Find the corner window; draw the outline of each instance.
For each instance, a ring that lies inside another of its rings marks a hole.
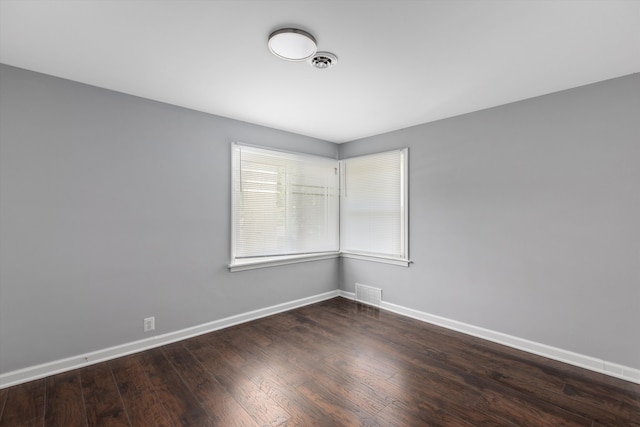
[[[408,266],[407,150],[398,150],[339,161],[328,158],[264,149],[235,143],[232,147],[232,216],[231,271],[343,256]]]

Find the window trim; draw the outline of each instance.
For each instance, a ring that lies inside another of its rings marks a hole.
[[[401,258],[387,257],[372,255],[362,253],[348,252],[344,252],[340,251],[340,257],[345,258],[355,259],[374,262],[395,265],[408,267],[412,262],[410,259]]]
[[[322,252],[322,253],[282,256],[277,256],[236,260],[236,262],[228,264],[229,271],[233,272],[249,270],[269,267],[315,261],[341,257],[341,252]]]

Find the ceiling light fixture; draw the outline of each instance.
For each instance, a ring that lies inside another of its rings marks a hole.
[[[279,58],[291,61],[303,61],[313,56],[317,50],[316,39],[310,34],[302,30],[291,28],[284,28],[274,31],[269,37],[268,45],[271,52]]]

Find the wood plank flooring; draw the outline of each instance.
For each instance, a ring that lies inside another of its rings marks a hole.
[[[0,426],[376,426],[640,426],[640,385],[591,372],[342,299],[337,298],[137,354],[0,390]]]

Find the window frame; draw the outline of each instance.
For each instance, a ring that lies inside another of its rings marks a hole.
[[[348,171],[344,172],[345,166],[345,161],[352,159],[360,159],[397,151],[400,152],[401,159],[400,172],[400,184],[401,192],[400,196],[401,212],[400,246],[402,247],[402,253],[400,257],[395,257],[366,252],[345,250],[342,245],[342,233],[340,236],[341,241],[340,254],[342,257],[404,266],[408,267],[411,263],[409,256],[409,166],[409,151],[406,146],[405,148],[383,151],[359,156],[355,156],[345,159],[341,159],[341,195],[340,226],[343,227],[343,207],[342,198],[344,194],[344,181],[347,179]]]
[[[336,196],[338,205],[336,222],[338,222],[336,228],[337,247],[335,251],[322,251],[307,253],[295,253],[284,255],[267,255],[242,258],[237,258],[237,250],[236,229],[238,217],[237,206],[236,175],[239,164],[239,160],[237,156],[238,151],[237,147],[244,147],[249,150],[279,153],[284,156],[293,156],[301,158],[318,159],[322,159],[335,162],[339,169],[339,161],[330,157],[320,156],[297,152],[288,151],[237,142],[231,143],[231,196],[230,251],[231,257],[228,267],[231,272],[283,265],[304,262],[335,258],[340,257],[339,246],[339,179],[336,187],[337,192]]]
[[[236,142],[231,143],[231,182],[230,253],[231,257],[228,267],[229,271],[233,272],[263,268],[305,262],[337,258],[341,257],[375,262],[408,267],[412,263],[409,258],[409,199],[408,148],[391,150],[359,156],[354,156],[350,158],[362,158],[395,151],[401,152],[401,169],[400,174],[401,184],[402,228],[400,238],[404,256],[398,257],[393,257],[355,251],[347,251],[342,249],[342,199],[344,191],[344,181],[345,177],[344,164],[347,159],[338,160],[327,157],[288,151],[267,147]],[[335,160],[339,170],[338,185],[338,222],[337,231],[338,247],[337,251],[332,251],[271,256],[257,256],[249,258],[237,258],[236,244],[237,198],[236,186],[237,156],[236,146],[295,156]]]

